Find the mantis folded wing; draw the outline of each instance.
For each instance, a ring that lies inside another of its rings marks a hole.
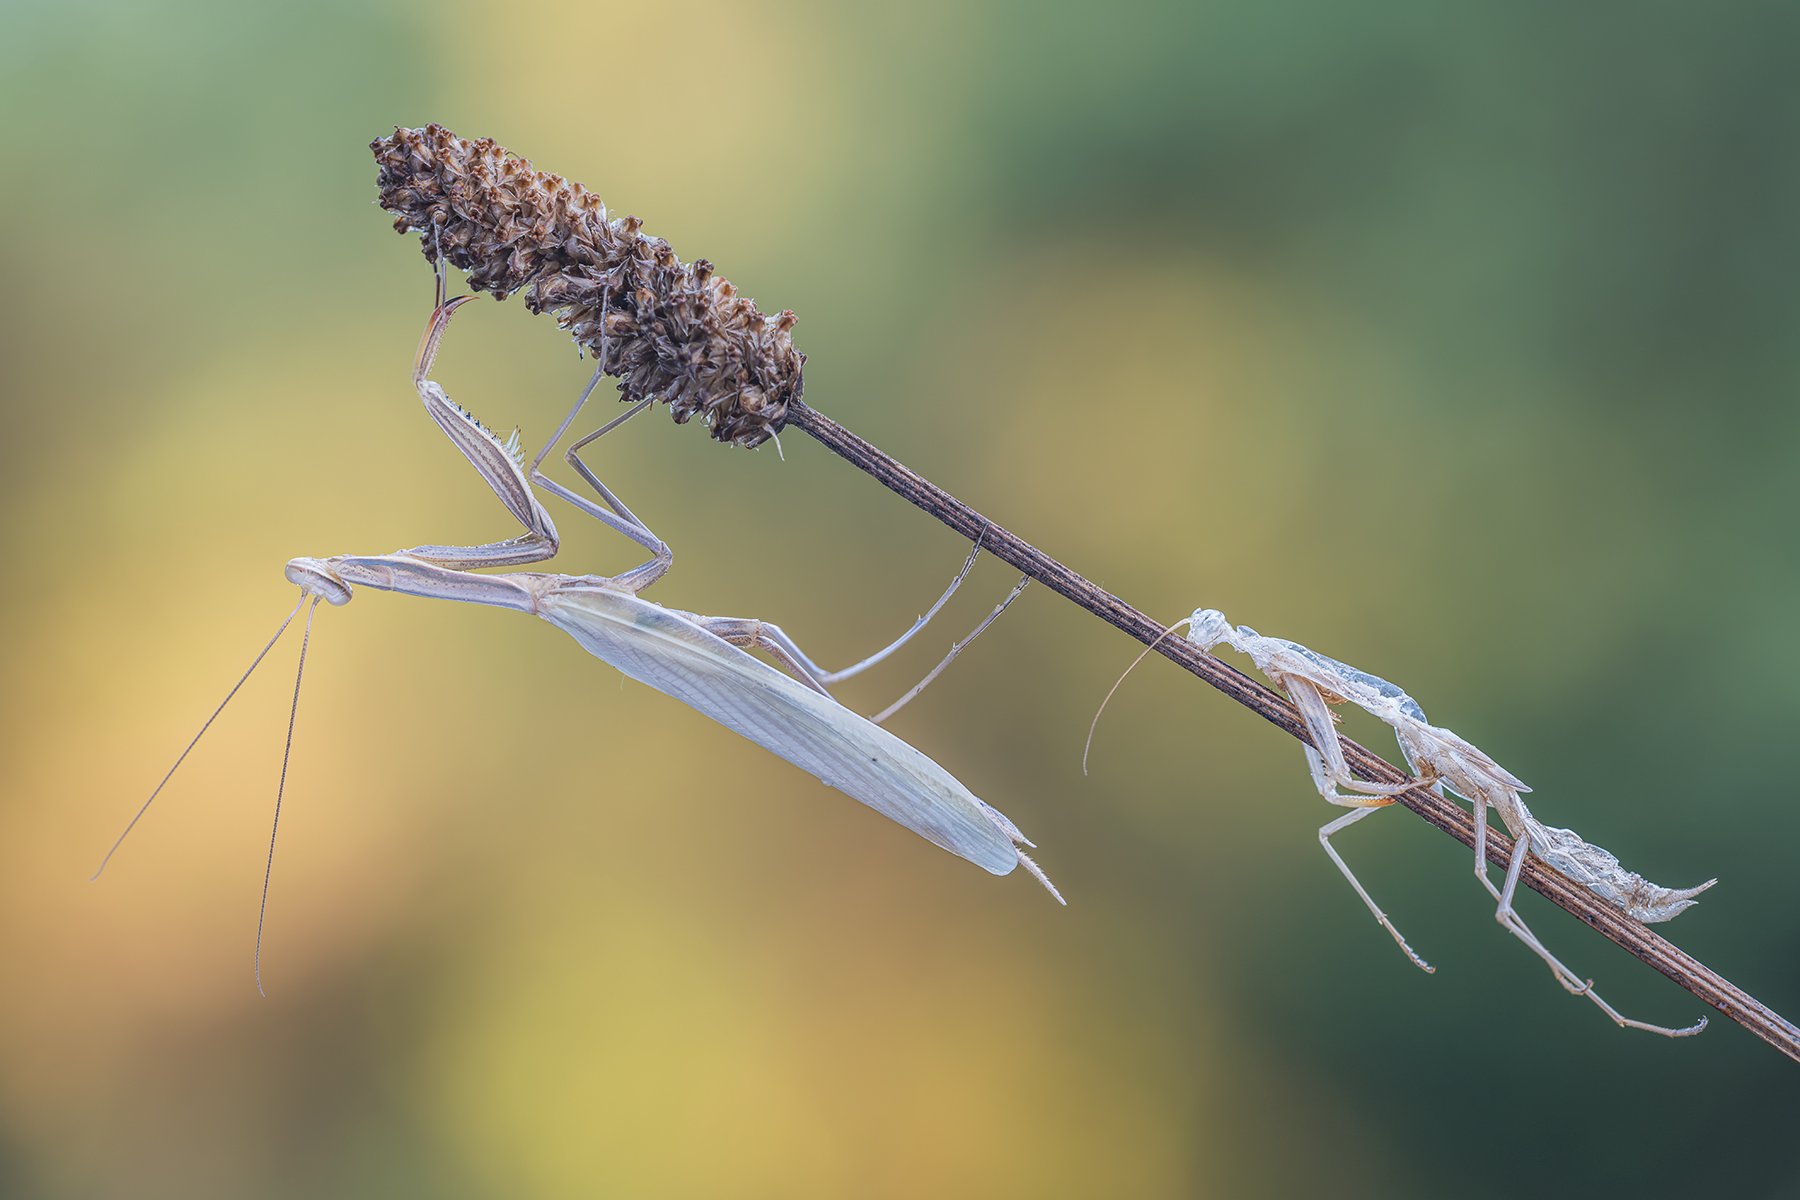
[[[536,573],[490,576],[452,570],[405,556],[296,558],[286,568],[289,580],[334,603],[346,603],[356,584],[416,596],[498,606],[537,615],[573,636],[589,652],[629,676],[680,701],[938,845],[998,876],[1023,864],[1061,901],[1060,895],[1019,847],[1032,845],[1013,824],[920,751],[829,697],[730,644],[708,628],[715,619],[661,607],[609,579]]]

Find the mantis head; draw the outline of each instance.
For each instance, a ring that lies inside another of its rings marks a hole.
[[[353,594],[351,587],[324,561],[309,557],[300,557],[290,560],[285,569],[285,577],[308,594],[325,600],[333,606],[341,606],[348,603]]]
[[[1188,640],[1208,651],[1220,642],[1229,640],[1232,632],[1231,627],[1222,612],[1212,609],[1198,609],[1189,618]]]

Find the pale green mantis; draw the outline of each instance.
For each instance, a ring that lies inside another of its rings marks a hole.
[[[446,299],[443,264],[439,258],[435,304],[414,360],[413,383],[428,414],[525,529],[523,535],[479,545],[423,545],[390,554],[295,558],[286,567],[287,578],[301,588],[303,597],[138,810],[101,863],[101,871],[211,724],[311,598],[300,657],[302,673],[317,603],[346,604],[357,585],[419,597],[499,607],[539,616],[574,637],[586,650],[625,674],[692,707],[941,847],[999,876],[1022,864],[1061,903],[1061,895],[1023,849],[1032,845],[1013,823],[918,749],[831,698],[828,687],[877,665],[918,633],[951,597],[975,561],[979,543],[940,599],[893,643],[851,667],[831,672],[820,667],[777,625],[750,618],[714,617],[656,605],[638,595],[668,572],[673,553],[581,460],[580,450],[650,405],[647,399],[569,447],[564,458],[596,492],[600,505],[547,478],[540,466],[562,438],[603,376],[597,371],[552,437],[527,465],[515,434],[503,441],[452,400],[429,375],[450,318],[469,296]],[[526,566],[553,557],[561,544],[554,522],[538,497],[540,488],[627,537],[650,553],[648,560],[615,576],[531,573],[479,574],[478,568]],[[262,928],[300,684],[297,674],[258,923],[256,965],[259,991]],[[759,649],[781,666],[779,671],[747,652]],[[1017,587],[976,634],[1020,591]]]

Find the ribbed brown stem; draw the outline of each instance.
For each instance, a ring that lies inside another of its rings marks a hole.
[[[1165,626],[1091,582],[1021,538],[993,522],[860,437],[797,400],[789,405],[787,425],[804,431],[834,453],[972,542],[980,535],[983,549],[1121,630],[1299,740],[1309,740],[1298,713],[1283,697],[1179,637],[1164,637]],[[1647,927],[1545,866],[1536,857],[1527,857],[1522,882],[1795,1061],[1800,1061],[1800,1029]],[[1475,834],[1471,814],[1455,803],[1423,788],[1399,794],[1398,803],[1470,848]],[[1361,778],[1384,783],[1402,782],[1412,777],[1349,739],[1341,739],[1350,765]],[[1505,868],[1511,852],[1511,839],[1491,831],[1486,844],[1489,861]]]

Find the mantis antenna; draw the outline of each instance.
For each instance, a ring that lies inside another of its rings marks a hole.
[[[1129,675],[1163,640],[1182,627],[1191,624],[1192,616],[1181,619],[1166,627],[1158,637],[1138,655],[1115,682],[1104,697],[1091,722],[1082,756],[1082,769],[1085,777],[1088,773],[1089,753],[1098,722],[1113,696]]]
[[[182,763],[284,633],[308,597],[303,593],[300,599],[239,679],[203,724],[112,844],[89,881],[97,880],[126,838],[133,830]]]
[[[279,780],[259,910],[258,924],[253,963],[254,974],[259,995],[265,995],[260,975],[260,956],[275,847],[297,713],[298,703],[312,624],[320,597],[316,594],[308,609],[294,688]]]
[[[126,838],[146,814],[151,805],[210,727],[281,638],[301,609],[310,599],[296,674],[284,747],[259,910],[253,967],[258,993],[265,996],[260,974],[260,957],[274,853],[297,715],[298,703],[313,620],[321,594],[304,592],[271,637],[170,767],[112,844],[89,881],[97,880]]]

